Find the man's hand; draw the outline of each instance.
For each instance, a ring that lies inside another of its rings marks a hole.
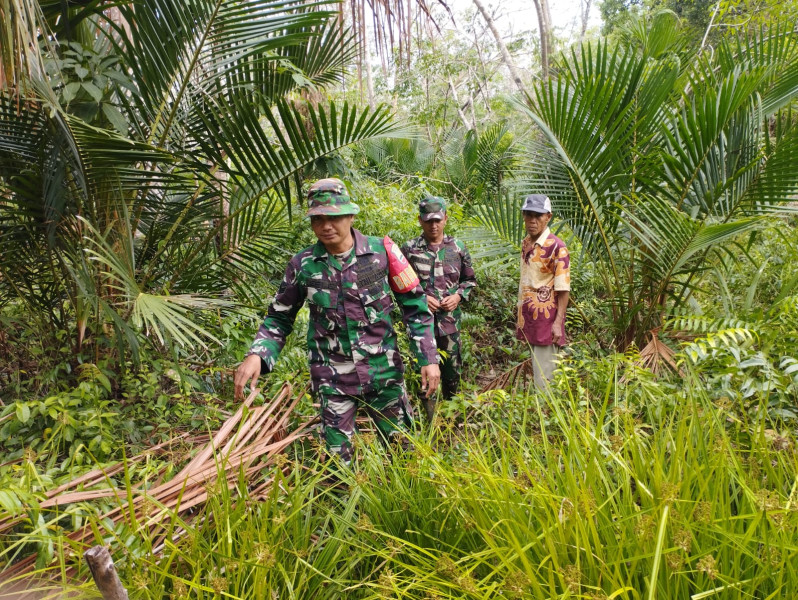
[[[441,308],[441,304],[434,296],[427,295],[426,297],[428,306],[431,312],[435,313]]]
[[[570,299],[570,291],[556,291],[555,295],[557,306],[557,313],[552,328],[552,338],[553,344],[558,345],[565,341],[564,325],[566,312]]]
[[[261,371],[261,357],[255,354],[246,357],[236,371],[234,380],[235,388],[235,399],[239,399],[243,398],[244,386],[249,382],[250,390],[254,390]]]
[[[552,342],[556,345],[560,345],[560,341],[564,338],[564,320],[559,319],[555,319],[555,320],[552,326]]]
[[[458,293],[445,297],[440,303],[440,308],[446,311],[453,311],[461,302],[462,298],[459,293]]]
[[[421,367],[421,390],[425,397],[429,397],[436,391],[439,386],[440,380],[440,370],[438,364],[430,364]]]

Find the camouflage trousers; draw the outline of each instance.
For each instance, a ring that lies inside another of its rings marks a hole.
[[[458,332],[450,335],[440,335],[436,336],[436,341],[438,349],[446,352],[446,359],[442,358],[440,365],[442,394],[445,401],[450,399],[458,392],[461,376],[462,362],[461,353],[460,334]]]
[[[375,425],[379,436],[387,446],[397,439],[405,439],[403,432],[412,426],[412,409],[403,383],[389,385],[373,392],[357,396],[329,394],[319,394],[321,412],[322,434],[329,452],[338,455],[347,465],[353,458],[352,438],[356,429],[355,419],[358,406],[362,405]]]

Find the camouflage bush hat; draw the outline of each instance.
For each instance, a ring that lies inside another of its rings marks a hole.
[[[521,210],[524,212],[528,211],[543,214],[552,212],[550,199],[547,196],[539,194],[533,194],[525,197]]]
[[[419,215],[422,221],[429,221],[435,219],[443,220],[446,215],[446,203],[443,198],[434,196],[427,196],[420,201],[419,206]]]
[[[308,192],[308,207],[307,216],[326,215],[336,216],[341,215],[354,215],[359,213],[360,209],[358,205],[352,202],[345,185],[341,180],[334,178],[328,178],[319,180],[312,184]]]

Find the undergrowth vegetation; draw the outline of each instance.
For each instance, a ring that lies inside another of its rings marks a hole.
[[[72,552],[62,546],[61,532],[75,519],[91,523],[98,543],[110,545],[131,598],[192,597],[295,598],[788,598],[798,591],[796,536],[798,532],[798,451],[792,438],[776,432],[764,399],[742,411],[726,397],[708,393],[698,374],[688,367],[679,385],[639,376],[638,357],[632,355],[599,361],[591,367],[604,388],[587,388],[582,365],[567,361],[549,395],[520,388],[487,392],[461,405],[461,417],[439,418],[432,428],[417,431],[413,452],[388,456],[369,433],[358,436],[356,465],[351,470],[319,462],[312,448],[295,451],[287,477],[274,470],[278,483],[264,502],[249,501],[244,480],[237,490],[216,489],[185,535],[154,548],[153,525],[166,532],[179,524],[173,512],[153,506],[148,522],[128,522],[111,529],[85,505],[43,515],[46,524],[4,542],[4,557],[12,556],[23,544],[51,552],[51,571],[74,567],[88,577],[77,547]]]

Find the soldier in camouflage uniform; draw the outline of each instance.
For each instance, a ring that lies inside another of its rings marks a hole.
[[[419,221],[424,234],[403,245],[402,251],[418,275],[427,297],[428,304],[435,315],[435,335],[438,348],[447,354],[441,365],[443,396],[449,400],[458,390],[462,366],[460,340],[461,302],[468,299],[470,292],[477,284],[469,252],[463,242],[443,233],[448,219],[445,200],[438,197],[428,196],[419,203]],[[425,402],[425,408],[430,418],[434,409],[434,402]]]
[[[363,234],[350,227],[360,208],[352,202],[343,183],[337,179],[324,179],[312,184],[308,196],[311,225],[318,242],[295,255],[289,262],[282,282],[247,356],[235,374],[236,397],[241,397],[246,382],[253,388],[260,375],[271,371],[292,328],[298,311],[307,299],[310,311],[310,322],[307,335],[312,389],[320,403],[323,434],[329,451],[337,454],[347,463],[351,461],[356,409],[362,403],[386,443],[411,423],[412,415],[403,380],[404,367],[398,348],[391,315],[394,304],[388,277],[388,259],[383,240]],[[394,294],[402,311],[412,349],[421,367],[422,385],[431,393],[437,388],[440,376],[433,326],[434,320],[420,285],[408,292]]]

